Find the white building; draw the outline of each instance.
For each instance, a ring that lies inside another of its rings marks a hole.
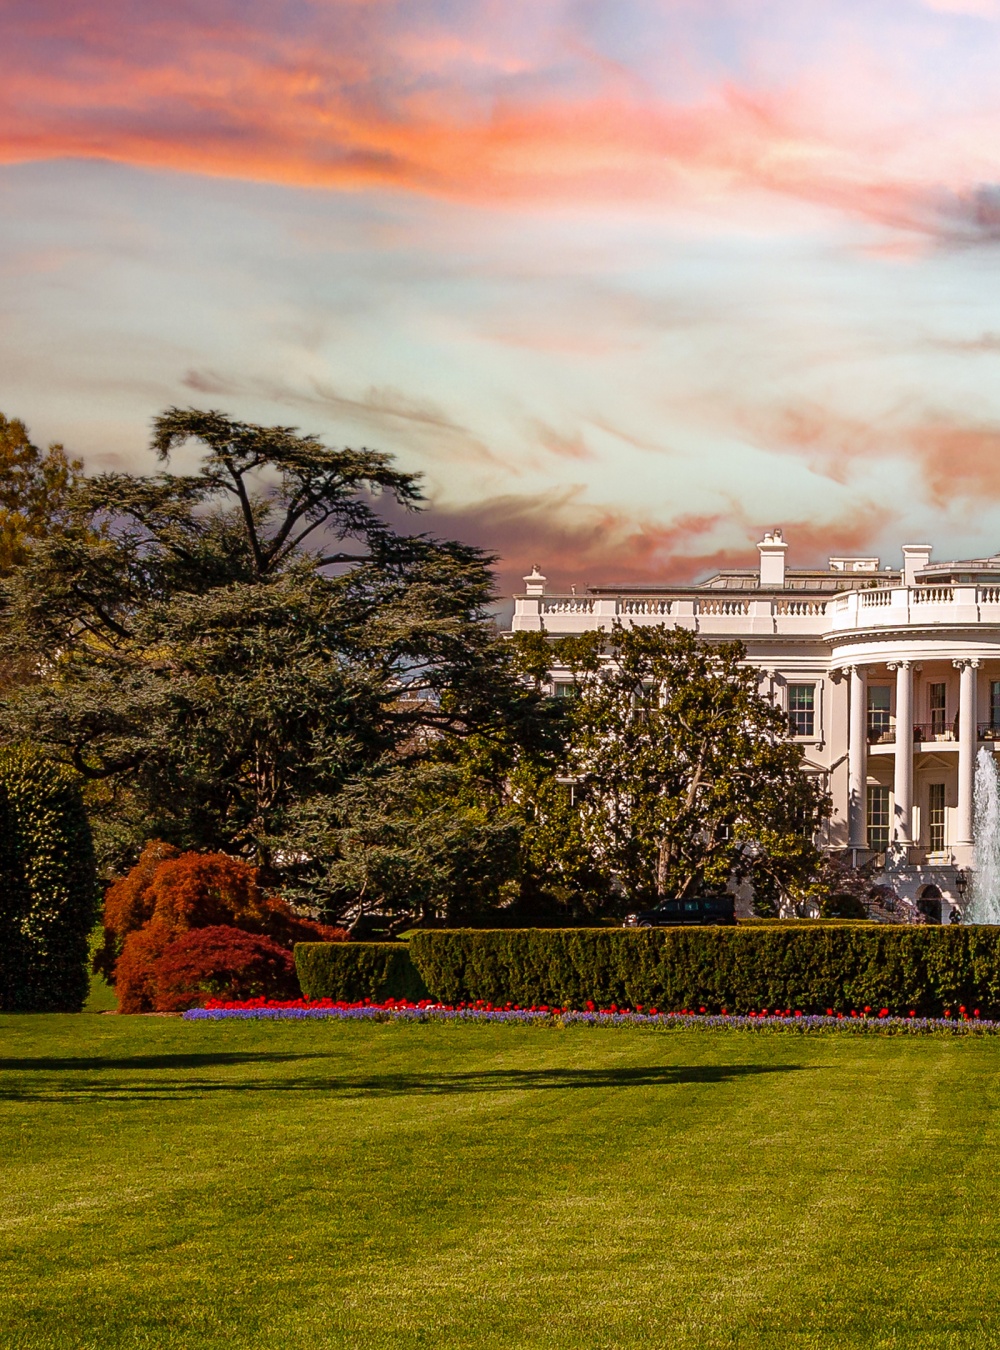
[[[933,564],[930,545],[903,545],[902,569],[883,569],[875,557],[833,557],[826,569],[786,568],[787,544],[777,529],[759,543],[760,569],[723,571],[696,585],[591,586],[579,594],[551,594],[537,567],[526,579],[525,593],[515,597],[514,631],[542,631],[556,637],[621,624],[659,624],[688,628],[707,640],[741,639],[767,693],[787,710],[792,736],[803,745],[806,770],[821,775],[834,803],[822,842],[827,849],[851,851],[858,862],[882,857],[895,890],[911,899],[942,896],[942,918],[960,898],[955,876],[973,866],[973,787],[977,750],[1000,742],[1000,556]],[[570,681],[569,672],[553,667],[553,694]]]

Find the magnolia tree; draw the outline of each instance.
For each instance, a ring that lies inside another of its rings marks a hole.
[[[788,740],[786,716],[758,691],[758,671],[745,664],[745,649],[741,643],[707,644],[686,631],[660,626],[613,630],[603,648],[578,673],[569,768],[582,787],[579,828],[587,845],[632,899],[651,900],[725,886],[731,879],[751,881],[759,902],[770,903],[780,893],[807,888],[820,862],[813,838],[830,805],[818,780],[802,771],[802,748]]]

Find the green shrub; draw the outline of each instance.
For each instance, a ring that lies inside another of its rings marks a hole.
[[[481,1000],[497,1004],[584,1006],[654,1006],[665,1011],[701,1008],[742,1012],[781,1008],[813,1012],[890,1008],[892,1012],[930,1015],[965,1006],[988,1015],[1000,1015],[1000,928],[804,923],[789,926],[650,930],[429,930],[414,934],[408,946],[414,963],[432,996],[448,1004]]]
[[[52,763],[29,747],[0,749],[0,1011],[80,1011],[89,990],[88,938],[97,914],[97,888],[91,835],[78,784],[70,772]]]
[[[407,945],[400,943],[307,943],[298,943],[294,949],[296,971],[304,997],[311,999],[329,998],[336,1001],[357,1002],[370,998],[374,1003],[391,999],[415,1002],[428,997],[428,990],[411,961]]]

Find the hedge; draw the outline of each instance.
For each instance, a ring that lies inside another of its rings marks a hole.
[[[411,961],[407,946],[401,943],[339,943],[298,943],[294,949],[296,971],[303,994],[308,999],[330,998],[337,1001],[357,1002],[369,999],[377,1003],[390,999],[416,1001],[430,997],[429,992]]]
[[[697,1010],[743,1012],[790,1008],[804,1013],[888,1008],[892,1013],[934,1015],[963,1006],[990,1016],[1000,1016],[1000,927],[861,925],[803,925],[794,927],[621,930],[542,929],[421,931],[412,936],[407,947],[371,944],[367,958],[363,944],[303,944],[295,948],[301,984],[310,997],[407,997],[408,981],[420,980],[434,999],[450,1004],[475,1001],[584,1008],[590,1001],[600,1006],[655,1007],[663,1011]],[[375,979],[375,952],[384,963]]]
[[[89,936],[97,915],[98,891],[91,835],[77,777],[29,746],[0,748],[0,1011],[76,1012],[82,1009],[89,990]]]

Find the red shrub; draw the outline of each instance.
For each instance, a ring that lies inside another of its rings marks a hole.
[[[150,889],[157,870],[164,861],[177,857],[180,851],[172,845],[155,839],[146,844],[136,865],[124,876],[117,879],[105,893],[103,942],[95,955],[93,965],[96,972],[103,974],[109,983],[116,984],[117,965],[125,940],[129,934],[141,928],[152,917],[154,904]]]
[[[159,1006],[154,966],[167,944],[189,932],[240,930],[288,952],[298,941],[347,941],[347,932],[300,917],[279,897],[267,895],[259,884],[257,870],[244,861],[221,853],[179,853],[172,846],[153,842],[145,848],[137,866],[110,888],[105,902],[106,941],[94,964],[117,986],[120,1012],[166,1011]]]
[[[123,877],[118,878],[105,893],[104,926],[123,940],[129,933],[141,927],[153,916],[154,901],[150,889],[156,874],[164,862],[178,857],[180,850],[164,841],[153,840],[146,844],[135,866]]]
[[[164,950],[171,943],[173,935],[164,925],[151,922],[141,929],[128,934],[117,962],[115,974],[115,988],[119,1013],[143,1013],[156,1010],[156,997],[155,964]]]
[[[265,896],[257,882],[257,870],[242,860],[220,853],[199,853],[189,852],[164,862],[157,868],[149,890],[153,916],[176,933],[195,928],[223,925],[259,929],[265,919]]]
[[[256,998],[293,999],[300,996],[292,954],[269,938],[228,926],[217,925],[188,931],[170,942],[152,964],[151,973],[155,987],[154,1006],[156,1011],[180,1011],[203,1004],[208,997],[220,997],[230,1001]]]

